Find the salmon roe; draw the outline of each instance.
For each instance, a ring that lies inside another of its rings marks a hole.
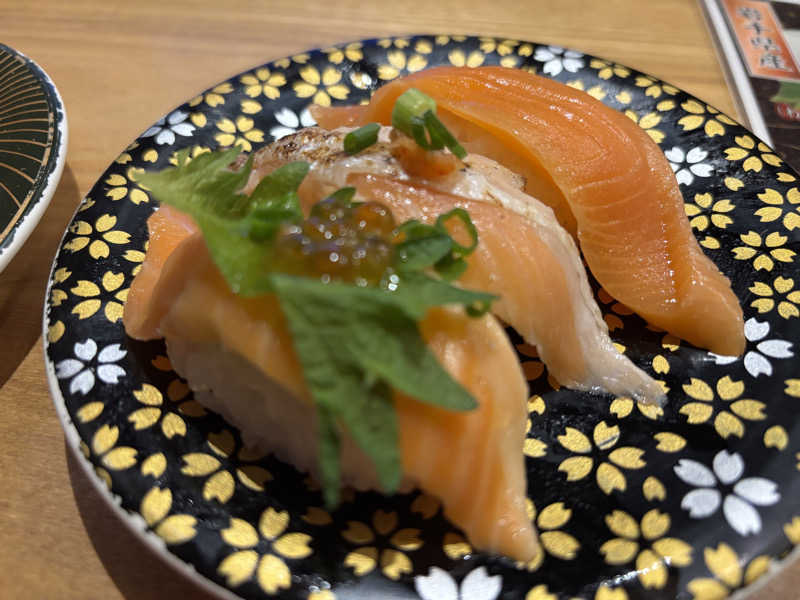
[[[328,198],[313,205],[308,218],[297,224],[284,224],[280,229],[274,243],[274,260],[278,269],[290,274],[319,277],[324,282],[336,281],[352,283],[363,286],[379,284],[394,262],[394,249],[392,238],[396,223],[389,209],[381,203],[369,202],[355,204],[335,198]]]

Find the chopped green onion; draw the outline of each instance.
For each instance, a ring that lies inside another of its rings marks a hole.
[[[444,281],[452,281],[459,278],[467,268],[467,262],[463,259],[474,251],[478,243],[478,233],[467,211],[461,208],[456,208],[439,216],[435,225],[424,224],[416,220],[409,220],[395,230],[404,237],[403,241],[397,245],[398,255],[401,261],[398,267],[401,271],[423,269],[431,266]],[[463,223],[471,240],[468,246],[461,245],[452,237],[445,226],[450,219],[458,219]]]
[[[426,150],[439,150],[446,147],[460,159],[466,158],[467,153],[436,115],[436,103],[432,98],[414,88],[410,88],[397,99],[392,114],[392,126],[415,139],[418,145]]]
[[[422,223],[415,219],[410,219],[400,225],[397,229],[398,233],[404,233],[406,240],[420,239],[421,238],[427,237],[434,233],[436,228],[433,226]]]
[[[432,98],[414,88],[410,88],[400,96],[399,96],[394,106],[392,114],[392,126],[408,135],[416,138],[413,132],[415,119],[421,119],[424,114],[428,111],[436,111],[436,103]]]
[[[434,269],[444,281],[450,282],[460,278],[467,268],[467,262],[462,258],[454,258],[452,254],[443,257],[434,265]]]
[[[464,159],[467,154],[464,148],[458,142],[452,134],[444,125],[433,112],[425,112],[424,118],[424,122],[432,140],[445,146],[455,155],[460,159]]]
[[[347,154],[353,155],[376,143],[380,126],[378,123],[370,123],[348,133],[344,139],[344,149]]]
[[[454,255],[458,258],[469,255],[474,251],[478,244],[478,233],[467,211],[462,208],[455,208],[450,211],[437,217],[436,227],[445,232],[447,231],[445,227],[446,222],[453,218],[461,220],[471,238],[471,244],[467,246],[460,245],[451,235]]]
[[[411,126],[411,135],[419,146],[426,150],[434,150],[441,149],[443,146],[435,147],[433,144],[428,138],[424,124],[424,120],[420,117],[415,117],[410,120]]]

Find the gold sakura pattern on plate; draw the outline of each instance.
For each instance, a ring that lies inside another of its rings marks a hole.
[[[537,513],[536,507],[530,499],[526,497],[526,508],[529,519],[536,524],[539,534],[540,546],[534,558],[520,565],[529,571],[536,571],[541,567],[546,553],[558,559],[565,560],[574,560],[582,544],[572,535],[563,530],[571,519],[573,511],[565,506],[564,502],[556,502],[545,507]]]
[[[388,51],[386,57],[387,63],[379,66],[378,71],[378,78],[386,81],[397,78],[402,74],[413,73],[424,69],[427,64],[427,59],[424,54],[416,53],[407,58],[406,54],[401,50],[396,49]]]
[[[609,407],[609,412],[617,417],[617,419],[624,419],[633,413],[635,408],[637,412],[648,419],[652,420],[656,419],[664,414],[663,408],[653,404],[646,404],[635,401],[627,397],[617,397],[611,403]]]
[[[790,546],[800,544],[800,518],[783,503],[800,471],[800,451],[780,402],[800,396],[800,381],[778,361],[794,355],[800,312],[800,279],[794,274],[800,201],[796,175],[768,148],[726,115],[670,85],[619,64],[563,48],[504,38],[441,35],[359,41],[286,58],[247,71],[202,93],[164,117],[121,153],[82,203],[66,234],[48,289],[45,345],[65,403],[81,439],[80,448],[106,486],[184,561],[201,560],[183,549],[210,543],[219,551],[213,561],[192,563],[201,573],[248,597],[336,599],[336,590],[318,576],[306,589],[297,585],[319,561],[333,561],[344,581],[384,580],[409,583],[426,600],[426,573],[470,600],[479,584],[523,600],[624,600],[673,589],[692,599],[721,598],[761,576],[776,556],[753,552],[722,509],[696,518],[691,493],[735,496],[758,514],[758,535]],[[144,222],[156,206],[137,178],[143,171],[176,164],[177,149],[190,148],[190,159],[216,148],[238,146],[247,151],[312,123],[308,106],[366,102],[369,92],[381,83],[440,64],[460,66],[499,64],[553,77],[623,112],[663,148],[676,171],[690,224],[704,249],[735,272],[748,325],[748,352],[737,362],[705,353],[702,369],[690,363],[692,349],[676,337],[648,326],[600,287],[595,298],[617,346],[659,381],[672,400],[663,409],[620,396],[597,404],[587,419],[551,375],[532,345],[515,343],[530,390],[524,452],[530,474],[548,474],[558,487],[555,495],[530,486],[527,510],[540,535],[541,549],[531,561],[513,566],[480,554],[446,520],[440,501],[424,493],[372,501],[355,512],[356,494],[344,492],[345,506],[335,512],[322,508],[317,486],[301,475],[295,484],[296,504],[273,503],[282,494],[286,468],[243,446],[237,434],[198,404],[161,349],[140,351],[125,344],[120,317],[129,286],[140,269],[147,249]],[[546,579],[551,569],[565,574],[588,558],[628,576],[625,584],[599,579],[568,596]],[[780,480],[775,473],[761,477],[776,488],[748,489],[759,474],[756,456],[790,463]],[[743,463],[732,492],[717,491],[738,456]],[[225,517],[214,526],[204,521],[198,506]],[[590,498],[608,508],[596,516],[586,506]],[[729,454],[698,450],[698,438]],[[263,503],[257,514],[241,512],[251,502]],[[765,380],[779,392],[764,396]],[[636,336],[648,339],[647,350],[640,350]],[[735,526],[755,528],[753,520]]]
[[[603,288],[599,288],[596,295],[598,303],[603,311],[609,307],[611,312],[604,312],[603,317],[610,332],[620,329],[624,329],[624,323],[623,318],[632,315],[633,311],[623,304],[618,302]],[[622,352],[625,350],[617,348]]]
[[[197,533],[195,527],[197,520],[194,516],[186,514],[170,514],[173,496],[171,490],[153,487],[146,493],[142,499],[139,510],[147,525],[151,529],[169,545],[185,543],[194,538]]]
[[[638,74],[634,80],[634,85],[639,88],[643,88],[646,96],[656,99],[660,99],[663,95],[674,96],[680,91],[673,86],[660,81],[650,76],[642,74]]]
[[[120,200],[126,197],[135,204],[145,202],[149,202],[149,196],[141,189],[133,187],[137,175],[143,173],[145,169],[139,169],[132,167],[127,170],[125,175],[117,173],[112,174],[103,181],[109,186],[106,196],[114,200]],[[144,161],[148,159],[143,156]]]
[[[800,316],[800,311],[797,306],[800,302],[800,290],[795,289],[794,279],[778,276],[770,283],[756,282],[748,289],[754,294],[760,297],[749,304],[761,314],[768,313],[776,308],[779,315],[785,319],[794,318]]]
[[[253,148],[252,143],[259,143],[264,142],[264,131],[254,127],[254,119],[244,115],[239,115],[233,120],[225,117],[216,123],[216,128],[220,131],[215,135],[215,139],[219,147],[239,146],[246,152],[250,152]]]
[[[752,260],[753,268],[757,271],[761,270],[772,271],[775,266],[775,261],[790,263],[794,261],[797,252],[786,247],[789,237],[775,231],[764,236],[753,230],[749,230],[746,234],[739,235],[740,239],[745,245],[733,248],[732,252],[736,260]]]
[[[87,458],[94,456],[102,466],[96,466],[95,471],[110,490],[112,485],[111,477],[107,470],[115,471],[128,469],[136,465],[138,451],[134,448],[126,446],[116,446],[119,436],[119,428],[115,426],[103,425],[93,435],[90,448],[84,444],[82,451]]]
[[[558,469],[566,474],[567,481],[578,481],[587,477],[594,471],[598,487],[607,495],[615,490],[624,491],[628,488],[626,477],[621,469],[632,470],[645,468],[646,464],[642,457],[644,453],[644,449],[628,446],[616,447],[620,437],[620,429],[618,425],[609,426],[605,421],[601,421],[591,430],[592,441],[586,434],[572,427],[566,427],[564,434],[557,437],[560,446],[576,455],[567,458],[559,464]],[[602,459],[591,456],[593,450],[601,451]]]
[[[89,280],[80,280],[76,282],[74,287],[70,288],[70,293],[79,300],[72,310],[81,319],[87,319],[102,309],[102,313],[109,322],[114,323],[122,319],[123,306],[127,298],[128,287],[122,287],[126,282],[126,276],[124,272],[116,273],[108,270],[101,277],[99,285]]]
[[[234,88],[230,82],[225,82],[214,87],[208,91],[193,98],[188,104],[191,107],[195,107],[203,103],[213,108],[225,103],[225,95],[233,92]]]
[[[242,76],[238,79],[245,87],[245,92],[247,96],[255,99],[262,95],[271,100],[277,99],[281,93],[280,88],[286,84],[286,78],[284,73],[280,71],[272,71],[267,68],[261,68]]]
[[[692,595],[693,600],[710,600],[727,597],[729,593],[743,585],[750,585],[768,570],[772,561],[772,557],[765,555],[757,556],[745,564],[731,547],[724,543],[720,543],[716,548],[708,547],[703,550],[703,559],[712,577],[705,577],[693,579],[686,587]]]
[[[346,100],[350,92],[347,86],[342,83],[343,79],[341,71],[332,66],[325,67],[321,72],[313,65],[309,65],[298,71],[301,79],[293,84],[294,91],[298,98],[310,98],[313,103],[323,106],[330,106],[332,97],[338,100]]]
[[[743,135],[734,137],[735,145],[725,149],[725,156],[728,161],[742,161],[742,168],[746,171],[752,171],[759,172],[762,170],[764,163],[776,167],[780,166],[784,163],[778,156],[773,153],[772,149],[762,142],[757,142],[749,135]]]
[[[710,138],[719,135],[723,135],[727,132],[725,126],[735,126],[736,122],[714,108],[706,104],[690,99],[681,104],[681,108],[689,114],[683,117],[678,120],[678,125],[682,127],[684,131],[692,131],[702,127],[706,135]]]
[[[602,80],[607,80],[614,76],[624,79],[630,76],[631,72],[627,67],[601,59],[591,59],[588,65],[593,69],[597,69],[597,76]]]
[[[242,446],[236,455],[240,463],[236,469],[226,469],[223,464],[223,460],[232,457],[236,443],[232,433],[228,429],[216,434],[209,434],[206,444],[210,452],[194,452],[185,454],[181,457],[183,462],[181,472],[191,477],[203,478],[202,495],[205,500],[215,500],[225,505],[233,496],[237,480],[249,489],[259,492],[263,491],[266,483],[273,479],[272,474],[265,468],[255,463],[265,455]]]
[[[334,65],[339,65],[346,59],[351,62],[357,62],[363,59],[364,55],[362,51],[363,44],[360,42],[352,42],[343,47],[335,47],[329,48],[323,51],[327,56],[328,61]],[[417,50],[419,51],[421,44],[418,44]],[[428,49],[426,53],[430,52],[430,47],[428,44]]]
[[[764,421],[767,417],[765,413],[766,403],[756,400],[741,398],[745,391],[744,381],[732,381],[730,377],[726,375],[718,380],[715,385],[714,390],[703,380],[692,378],[690,383],[683,385],[683,390],[690,401],[682,405],[679,412],[687,417],[687,422],[694,425],[712,422],[718,435],[724,439],[732,435],[741,438],[745,435],[745,426],[743,421]],[[714,404],[725,403],[726,410],[719,410]]]
[[[229,555],[219,564],[218,572],[227,578],[228,585],[237,587],[254,576],[263,591],[271,595],[282,589],[289,588],[291,581],[291,572],[286,560],[306,558],[314,552],[309,546],[312,537],[304,533],[287,531],[289,524],[289,514],[285,511],[277,511],[270,507],[265,510],[259,518],[257,531],[248,521],[231,517],[229,527],[221,531],[221,537],[236,551]],[[257,546],[264,545],[265,541],[268,545],[268,550],[255,550]]]
[[[143,384],[141,388],[133,391],[133,395],[142,406],[129,414],[127,420],[133,424],[135,430],[147,429],[158,425],[163,435],[168,439],[178,436],[185,437],[187,430],[187,424],[179,414],[170,411],[164,404],[163,395],[159,389],[150,384]],[[175,379],[166,390],[170,401],[176,402],[190,393],[188,387],[179,379]]]
[[[728,198],[716,200],[708,192],[695,194],[693,203],[685,203],[685,212],[690,221],[691,227],[706,235],[698,241],[702,246],[710,250],[718,250],[721,246],[718,238],[707,233],[711,227],[724,230],[734,222],[730,214],[735,208]]]
[[[344,565],[351,568],[354,574],[360,577],[368,574],[377,568],[388,578],[396,580],[402,575],[413,572],[413,563],[407,554],[421,548],[425,542],[420,537],[421,531],[416,528],[398,528],[398,516],[396,512],[386,512],[380,509],[375,511],[369,523],[353,520],[347,522],[347,528],[340,534],[350,545],[358,546],[344,557]]]
[[[118,229],[114,229],[117,223],[117,217],[107,213],[99,217],[92,223],[78,219],[70,225],[69,232],[75,236],[63,248],[74,253],[86,249],[92,258],[96,260],[110,256],[109,244],[122,245],[127,244],[130,240],[130,233]]]
[[[656,112],[651,112],[644,115],[640,118],[633,110],[626,110],[624,114],[636,123],[657,143],[663,142],[665,137],[665,133],[657,128],[663,117]]]
[[[600,85],[595,85],[587,88],[582,80],[568,81],[566,85],[585,92],[596,99],[602,101],[607,95],[606,90]],[[636,116],[634,112],[634,116]]]
[[[800,201],[800,190],[796,187],[792,187],[784,195],[772,188],[765,188],[763,192],[758,195],[758,199],[767,206],[757,209],[754,214],[759,217],[762,223],[770,223],[780,219],[783,226],[788,232],[800,227],[800,212],[798,212]]]
[[[782,452],[787,446],[789,441],[789,436],[784,427],[780,425],[773,425],[764,432],[763,439],[764,446],[767,448],[774,448]]]
[[[671,525],[670,516],[654,508],[645,514],[639,522],[626,512],[618,510],[606,516],[604,520],[609,530],[616,536],[600,546],[599,550],[608,564],[619,565],[635,562],[637,577],[645,589],[662,588],[667,584],[668,566],[685,567],[692,563],[692,547],[681,539],[668,536]]]

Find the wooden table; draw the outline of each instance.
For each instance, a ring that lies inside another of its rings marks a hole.
[[[0,13],[0,40],[37,60],[57,83],[66,105],[69,123],[69,151],[64,175],[44,219],[0,279],[0,598],[162,599],[206,596],[169,570],[123,527],[98,496],[68,451],[46,386],[41,345],[41,309],[49,268],[61,235],[79,201],[119,151],[167,110],[203,89],[253,65],[308,49],[360,38],[430,32],[477,34],[526,39],[571,47],[629,65],[676,84],[730,114],[736,113],[696,0],[582,0],[537,1],[501,0],[446,0],[408,5],[396,2],[341,0],[273,0],[269,2],[209,2],[153,1],[121,2],[4,0]],[[799,597],[800,568],[797,564],[772,581],[758,596],[779,600]]]

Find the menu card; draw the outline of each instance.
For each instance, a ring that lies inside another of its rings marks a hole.
[[[715,41],[729,84],[741,114],[752,131],[775,149],[795,169],[800,170],[800,0],[700,0]]]

